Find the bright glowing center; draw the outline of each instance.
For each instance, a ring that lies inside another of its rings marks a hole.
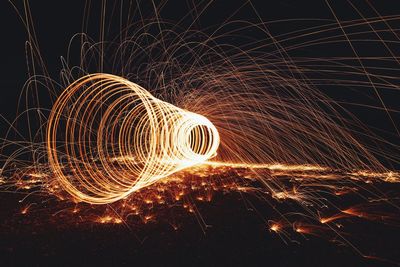
[[[179,108],[156,98],[140,86],[120,77],[107,74],[96,74],[83,77],[72,84],[62,93],[53,106],[47,128],[47,149],[50,166],[65,190],[78,200],[95,204],[103,204],[116,201],[177,171],[204,162],[215,155],[220,141],[218,132],[214,125],[205,117]]]

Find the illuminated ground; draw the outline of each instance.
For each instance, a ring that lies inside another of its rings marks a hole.
[[[10,193],[1,193],[2,206],[1,217],[3,237],[0,242],[0,252],[9,264],[16,263],[25,265],[32,261],[39,263],[89,264],[95,262],[110,263],[193,263],[209,265],[249,263],[263,265],[284,266],[296,264],[314,266],[324,259],[331,259],[325,266],[391,266],[386,260],[399,260],[395,243],[400,236],[395,208],[382,197],[375,197],[379,193],[391,198],[394,205],[400,190],[397,173],[382,174],[360,173],[347,174],[312,166],[289,166],[274,165],[262,166],[262,173],[282,182],[284,190],[272,194],[252,176],[254,169],[241,166],[223,166],[207,165],[174,175],[165,181],[144,189],[125,200],[108,206],[77,204],[44,191],[30,195],[22,203],[18,202],[41,184],[40,175],[20,176],[19,188]],[[320,211],[320,217],[308,218],[307,207]],[[363,258],[357,251],[361,252],[370,258]],[[378,256],[379,260],[371,259],[370,256]]]

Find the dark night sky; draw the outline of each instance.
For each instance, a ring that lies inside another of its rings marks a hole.
[[[64,265],[68,266],[115,265],[148,265],[161,266],[165,265],[242,266],[389,266],[392,265],[364,259],[350,248],[319,239],[302,240],[301,244],[292,243],[286,244],[277,237],[265,234],[265,226],[255,213],[246,209],[239,195],[217,197],[216,201],[200,207],[212,225],[205,235],[192,217],[182,219],[185,226],[180,232],[174,232],[164,225],[150,225],[131,231],[122,226],[73,228],[60,230],[51,228],[46,231],[25,230],[18,234],[0,232],[0,266],[23,266]],[[61,68],[60,57],[66,55],[68,42],[73,34],[81,30],[84,1],[80,0],[59,1],[31,1],[31,10],[41,51],[52,78],[56,79]],[[10,120],[14,117],[19,94],[27,78],[25,51],[26,32],[18,15],[6,0],[0,2],[0,30],[1,34],[0,47],[0,71],[1,79],[0,114]],[[305,1],[291,0],[275,1],[256,0],[251,1],[264,21],[307,18],[333,19],[325,1]],[[399,250],[398,242],[400,235],[399,229],[363,222],[356,231],[376,232],[374,241],[366,238],[364,242],[376,242],[380,252],[384,251],[388,257],[394,258]],[[199,27],[206,28],[220,23],[240,7],[244,1],[234,1],[216,0],[201,17]],[[360,120],[372,126],[394,132],[385,114],[361,109],[353,108],[352,112],[359,116]],[[177,21],[187,12],[187,1],[170,0],[161,15],[165,19]],[[349,91],[347,95],[343,96],[343,90],[334,91],[329,88],[319,88],[335,99],[355,101],[370,101],[373,93],[360,94],[361,89]],[[400,15],[400,4],[393,0],[373,1],[376,9],[383,15]],[[356,12],[344,1],[331,1],[340,19],[358,19]],[[306,50],[297,51],[295,56],[336,56],[349,53],[349,49],[343,46],[343,50]],[[399,110],[400,93],[396,92],[383,93],[384,100],[388,107]],[[235,18],[254,20],[254,14],[249,7],[245,6],[236,14]],[[282,34],[293,28],[284,23],[271,26],[270,30],[273,35]],[[352,1],[367,17],[372,14],[363,1]],[[88,33],[96,39],[97,33],[96,18],[94,18]],[[1,196],[0,200],[9,202],[18,201],[17,197]],[[7,127],[0,123],[0,132],[2,137]],[[5,219],[7,213],[0,208],[0,219]],[[93,5],[92,14],[99,14],[98,6]],[[396,124],[400,121],[399,114],[393,114]],[[374,54],[377,47],[362,52]],[[388,137],[391,142],[397,142],[399,137]],[[137,236],[146,237],[142,244]],[[143,6],[144,14],[151,12]]]
[[[60,56],[66,56],[69,39],[76,33],[81,31],[83,16],[84,1],[52,1],[45,4],[30,3],[35,28],[42,56],[52,78],[58,80],[61,67]],[[26,32],[18,15],[7,1],[2,1],[1,6],[1,21],[2,45],[1,54],[2,96],[0,100],[0,110],[2,115],[9,119],[13,119],[15,115],[15,108],[21,89],[27,78],[27,71],[25,53]],[[324,1],[295,1],[291,0],[281,1],[261,1],[251,1],[261,18],[265,21],[270,21],[292,19],[311,19],[334,20],[332,14]],[[258,22],[250,6],[239,0],[233,1],[214,1],[201,16],[197,27],[203,29],[220,24],[235,12],[231,20],[238,19]],[[336,100],[381,106],[371,88],[357,88],[343,89],[327,87],[319,87],[321,91]],[[291,52],[290,56],[299,57],[319,57],[352,56],[352,52],[349,46],[345,43],[334,47],[325,46],[300,49]],[[366,124],[393,133],[394,129],[387,116],[384,112],[357,108],[353,106],[347,108]],[[187,1],[169,1],[160,14],[163,19],[174,22],[179,20],[187,14]],[[332,1],[331,5],[340,20],[353,19],[361,19],[356,11],[345,1]],[[306,23],[286,23],[282,22],[270,25],[268,29],[274,36],[311,26]],[[396,5],[391,1],[374,1],[374,6],[383,17],[400,13],[400,5]],[[90,22],[88,32],[93,39],[97,40],[99,29],[99,4],[92,3]],[[380,90],[380,94],[387,107],[398,110],[399,94],[394,90]],[[355,47],[361,56],[380,56],[385,55],[384,48],[374,45],[369,46],[364,45]],[[353,1],[355,5],[366,18],[375,15],[364,1]],[[144,17],[152,17],[151,5],[141,3]],[[109,36],[114,37],[119,28],[112,24]],[[398,124],[400,117],[398,113],[393,113],[394,122]],[[23,6],[15,1],[22,15]],[[396,29],[398,22],[391,22],[391,26]],[[111,4],[106,14],[111,17]],[[379,67],[398,67],[391,65],[383,66],[381,62]],[[229,40],[230,44],[235,45],[235,40]],[[396,142],[398,138],[394,138],[391,143]],[[393,51],[397,51],[399,47],[394,47]]]

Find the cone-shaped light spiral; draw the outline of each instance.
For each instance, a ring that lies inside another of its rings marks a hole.
[[[63,91],[54,104],[48,121],[46,137],[47,150],[50,167],[58,179],[62,187],[77,200],[95,204],[102,204],[114,202],[177,171],[203,162],[215,155],[219,144],[219,134],[214,125],[205,117],[179,108],[156,98],[143,88],[123,78],[107,74],[96,74],[86,76],[76,81]]]

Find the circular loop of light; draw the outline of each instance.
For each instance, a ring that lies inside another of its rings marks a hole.
[[[77,200],[95,204],[104,204],[116,201],[177,171],[203,162],[215,155],[220,142],[218,132],[214,125],[204,116],[184,110],[156,98],[143,88],[121,77],[108,74],[92,74],[84,77],[76,81],[63,91],[54,104],[49,117],[46,135],[46,144],[50,167],[58,179],[62,187]]]

